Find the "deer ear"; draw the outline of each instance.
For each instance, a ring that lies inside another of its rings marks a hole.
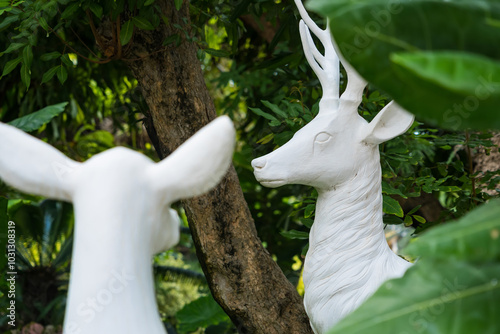
[[[208,191],[216,185],[226,173],[232,158],[235,141],[235,131],[231,120],[226,116],[221,116],[197,132],[164,160],[151,166],[148,171],[149,183],[166,202],[170,202],[200,195]]]
[[[372,121],[363,128],[363,141],[367,142],[367,143],[376,145],[389,140],[407,131],[413,123],[414,119],[414,115],[405,110],[393,101],[392,101],[382,109]]]
[[[71,196],[73,187],[69,177],[74,170],[79,167],[80,164],[68,158],[58,150],[36,138],[12,126],[6,124],[0,123],[0,178],[8,184],[24,192],[60,200],[71,201]]]

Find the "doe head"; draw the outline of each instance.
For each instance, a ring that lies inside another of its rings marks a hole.
[[[0,178],[8,184],[24,192],[74,203],[76,220],[76,231],[81,233],[75,238],[111,238],[116,230],[149,246],[152,254],[177,244],[179,236],[179,220],[177,214],[169,206],[177,200],[201,195],[215,186],[227,171],[231,161],[235,138],[235,131],[229,117],[221,116],[200,130],[165,159],[157,163],[142,154],[126,148],[118,147],[103,152],[82,163],[71,160],[52,146],[13,127],[0,122]],[[101,231],[97,235],[93,229]]]

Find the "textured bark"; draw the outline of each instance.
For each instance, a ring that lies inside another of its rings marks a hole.
[[[235,170],[231,167],[224,179],[214,190],[203,196],[183,201],[196,247],[197,253],[214,297],[230,317],[241,333],[312,333],[303,306],[301,298],[262,245],[257,235],[254,223],[244,198]],[[139,30],[135,32],[132,46],[124,57],[131,60],[125,62],[139,82],[144,97],[150,109],[146,126],[149,134],[160,156],[165,157],[216,116],[214,105],[206,87],[200,65],[196,56],[197,46],[184,40],[180,46],[162,50],[162,40],[175,33],[184,36],[184,32],[176,30],[172,24],[179,24],[189,31],[189,24],[183,23],[182,18],[188,18],[188,5],[186,1],[180,11],[175,10],[173,1],[156,1],[169,21],[169,26],[162,25],[155,31]]]
[[[490,153],[486,155],[486,150],[483,148],[479,148],[478,152],[474,157],[474,171],[475,173],[479,172],[479,177],[481,177],[484,173],[489,172],[500,171],[500,153],[498,149],[500,148],[500,133],[494,133],[492,141],[497,147],[492,148]],[[492,189],[487,189],[485,184],[478,184],[477,186],[481,192],[483,191],[493,196],[497,195],[497,191]]]

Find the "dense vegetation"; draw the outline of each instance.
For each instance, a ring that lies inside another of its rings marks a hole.
[[[381,146],[385,223],[396,226],[401,234],[416,236],[428,229],[429,233],[410,246],[406,251],[410,257],[425,256],[429,258],[409,280],[386,285],[378,297],[392,296],[396,310],[409,305],[415,295],[441,300],[444,282],[455,284],[451,289],[479,285],[498,276],[499,251],[498,242],[498,203],[491,200],[500,196],[499,138],[490,128],[499,128],[500,117],[497,109],[500,52],[497,31],[500,18],[495,8],[475,9],[473,22],[482,22],[486,12],[490,23],[480,27],[462,21],[467,41],[475,42],[457,44],[454,55],[438,36],[433,42],[419,40],[400,26],[412,21],[403,14],[412,9],[425,14],[449,10],[446,6],[429,8],[413,0],[412,7],[383,26],[385,35],[404,42],[410,52],[432,43],[427,52],[393,55],[394,49],[384,49],[384,43],[371,43],[350,59],[369,80],[377,84],[366,89],[359,113],[369,121],[391,100],[384,92],[403,99],[402,105],[417,113],[417,120],[407,133]],[[36,0],[32,1],[0,1],[0,69],[0,121],[15,125],[48,142],[75,160],[84,161],[105,150],[118,145],[128,146],[158,161],[159,156],[146,132],[144,123],[150,108],[142,96],[138,82],[125,63],[143,60],[127,58],[127,50],[137,43],[137,31],[157,29],[170,23],[156,0],[104,1]],[[308,231],[314,219],[315,192],[306,187],[294,185],[273,189],[264,188],[255,181],[249,161],[282,145],[317,113],[321,92],[319,83],[305,59],[299,39],[297,10],[291,1],[265,1],[243,0],[234,2],[195,0],[190,3],[190,27],[173,25],[177,32],[165,39],[156,41],[157,53],[170,52],[184,43],[195,43],[199,48],[197,55],[206,82],[218,113],[230,115],[239,134],[234,163],[260,239],[290,281],[303,293],[300,281],[303,256],[307,251]],[[17,314],[19,326],[35,322],[47,327],[62,325],[70,261],[73,223],[71,205],[22,194],[0,182],[0,220],[2,230],[9,219],[16,223],[18,273]],[[184,226],[180,245],[154,258],[160,312],[171,332],[234,333],[236,328],[212,297],[197,258],[182,205],[177,204]],[[359,1],[358,6],[350,7],[349,1],[315,1],[325,13],[331,12],[335,36],[346,42],[359,37],[348,33],[370,21],[370,13],[386,8],[380,1]],[[461,121],[446,124],[443,105],[463,102],[481,83],[480,74],[489,79],[491,94]],[[430,31],[451,29],[471,4],[466,1],[456,1],[465,5],[453,7],[454,22],[443,15],[427,15]],[[425,312],[425,305],[417,305],[420,315],[414,318],[413,329],[425,331],[440,318],[450,317],[451,306],[436,313]],[[378,298],[344,323],[338,332],[362,333],[356,326],[366,322],[366,315],[373,315]],[[372,332],[387,332],[387,324],[382,321],[367,328]],[[393,68],[390,78],[401,80],[395,86],[388,82],[387,68]],[[475,224],[482,227],[479,235],[466,230]],[[472,72],[449,71],[449,63]],[[488,200],[490,205],[464,216]],[[492,297],[495,290],[483,290],[485,299]],[[0,314],[5,311],[7,299],[2,297]],[[174,5],[179,10],[184,2],[175,0]],[[326,19],[314,16],[317,22],[324,25]],[[413,90],[401,90],[401,81]],[[407,318],[398,318],[404,329]],[[0,283],[3,290],[7,284],[3,276]],[[377,61],[365,58],[377,53]],[[465,281],[455,282],[459,272]],[[434,295],[423,286],[434,287]],[[392,58],[399,68],[387,63]],[[455,233],[458,239],[445,239]],[[4,316],[1,324],[8,330]],[[457,224],[447,222],[462,218]]]

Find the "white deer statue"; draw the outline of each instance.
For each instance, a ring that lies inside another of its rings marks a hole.
[[[64,334],[89,334],[130,333],[166,334],[160,318],[155,298],[152,264],[152,256],[175,245],[179,239],[179,217],[169,206],[177,200],[199,195],[209,190],[218,183],[229,167],[234,146],[235,132],[231,121],[223,115],[202,129],[161,162],[155,163],[142,154],[123,147],[114,148],[96,155],[83,163],[73,161],[51,146],[11,126],[0,123],[0,179],[22,191],[74,203],[75,219],[74,241],[70,280],[64,325]]]
[[[303,278],[305,289],[304,304],[314,332],[318,334],[325,333],[341,319],[354,310],[374,292],[385,280],[401,277],[411,264],[392,252],[385,239],[382,218],[381,169],[378,145],[403,133],[412,125],[414,117],[393,102],[384,107],[369,124],[357,112],[366,83],[345,60],[341,59],[349,80],[345,92],[339,98],[339,57],[328,27],[324,30],[320,29],[309,16],[299,0],[295,0],[301,16],[300,31],[304,51],[307,59],[320,81],[323,91],[318,114],[312,121],[296,133],[290,141],[272,153],[252,161],[255,176],[263,186],[276,187],[287,184],[301,184],[315,187],[318,192],[315,221],[310,231],[309,246],[304,265]],[[324,56],[315,46],[310,31],[314,33],[325,48]]]

